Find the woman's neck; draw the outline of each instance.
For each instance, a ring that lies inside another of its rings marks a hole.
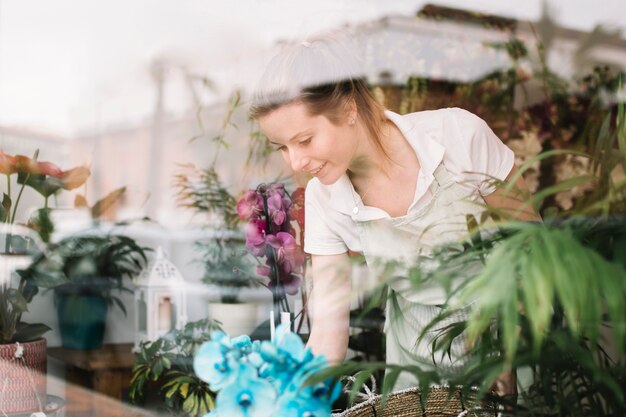
[[[362,191],[373,178],[381,175],[392,178],[397,171],[404,168],[413,153],[411,146],[404,137],[400,130],[391,121],[387,121],[383,127],[381,136],[379,140],[382,146],[385,150],[386,154],[371,140],[365,136],[359,145],[357,152],[351,163],[347,174],[357,191]],[[410,149],[408,153],[409,158],[407,158],[407,151]]]

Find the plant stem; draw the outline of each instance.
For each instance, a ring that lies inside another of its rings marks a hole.
[[[9,223],[13,224],[15,221],[16,214],[19,203],[20,200],[26,185],[29,179],[31,174],[29,173],[28,173],[21,187],[19,192],[15,203],[13,207],[13,213],[11,219]]]
[[[280,313],[281,311],[280,300],[278,296],[279,280],[278,275],[279,271],[274,248],[270,247],[267,256],[270,261],[270,275],[274,285],[272,287],[272,296],[274,309],[275,319],[280,322]],[[267,197],[265,191],[262,191],[262,196],[264,212],[264,216],[266,221],[265,232],[266,236],[268,235],[271,219],[269,215],[269,211],[267,201]],[[260,188],[263,184],[257,188],[257,193]]]
[[[298,314],[300,317],[300,321],[297,328],[296,333],[300,333],[304,320],[306,319],[309,332],[311,327],[310,324],[309,317],[307,313],[308,302],[308,298],[306,288],[306,284],[305,280],[306,274],[306,269],[307,265],[305,260],[302,266],[302,278],[300,290],[301,292],[302,306],[302,310]]]

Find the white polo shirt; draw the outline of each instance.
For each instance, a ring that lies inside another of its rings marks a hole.
[[[488,180],[494,178],[504,180],[512,169],[514,162],[514,154],[493,132],[481,118],[461,108],[448,108],[439,110],[418,112],[402,116],[390,111],[385,111],[385,116],[399,128],[416,153],[420,166],[414,197],[409,209],[409,213],[418,209],[429,202],[432,197],[429,188],[434,179],[433,173],[441,162],[454,177],[458,183],[485,196],[494,191]],[[332,185],[323,185],[316,177],[309,181],[305,194],[305,252],[317,255],[330,255],[344,253],[348,250],[362,252],[356,222],[391,217],[384,210],[370,206],[361,207],[356,215],[352,211],[359,198],[348,177],[345,173]]]

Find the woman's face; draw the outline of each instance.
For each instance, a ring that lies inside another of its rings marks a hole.
[[[355,156],[358,145],[358,138],[357,129],[348,111],[338,124],[333,123],[324,115],[311,116],[303,103],[296,102],[284,105],[258,119],[261,129],[295,172],[307,172],[316,177],[325,185],[333,184],[346,172]]]

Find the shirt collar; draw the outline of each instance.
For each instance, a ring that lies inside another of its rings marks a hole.
[[[433,173],[442,160],[445,149],[431,135],[430,129],[421,125],[420,121],[415,121],[408,117],[386,110],[384,115],[396,125],[411,145],[416,153],[420,166],[420,177],[418,181],[422,180],[431,183],[433,178]],[[356,192],[348,176],[344,174],[334,183],[328,186],[330,190],[330,206],[342,213],[349,215],[354,221],[368,221],[390,217],[385,211],[374,207],[360,205],[360,197]],[[354,215],[355,201],[358,204],[359,211]],[[416,199],[420,196],[415,195]]]

